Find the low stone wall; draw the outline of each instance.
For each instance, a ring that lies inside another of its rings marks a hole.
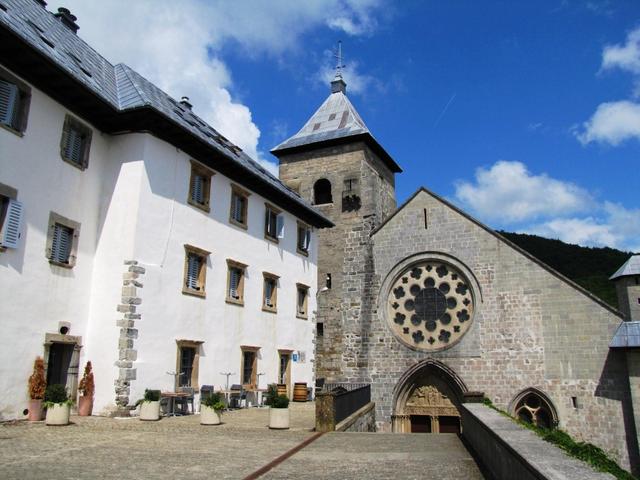
[[[461,408],[462,420],[462,434],[467,444],[475,453],[479,461],[492,478],[498,480],[507,479],[530,480],[596,480],[615,479],[612,475],[595,471],[583,462],[569,457],[557,447],[543,440],[533,433],[495,411],[481,404],[463,404]]]
[[[335,426],[335,431],[350,432],[376,432],[375,413],[375,402],[370,402]]]

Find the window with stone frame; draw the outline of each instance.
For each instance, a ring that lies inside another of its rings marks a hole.
[[[179,339],[181,340],[176,340],[177,347],[176,370],[177,371],[175,388],[185,387],[189,387],[199,390],[199,369],[200,347],[204,342],[200,341]]]
[[[331,182],[325,178],[321,178],[314,183],[313,190],[314,193],[313,204],[320,205],[329,204],[333,202],[332,195],[332,189]]]
[[[260,347],[248,346],[241,346],[241,368],[242,376],[241,380],[244,389],[253,389],[257,388],[257,368],[258,354]]]
[[[82,170],[88,167],[92,134],[92,130],[74,117],[66,115],[60,143],[60,153],[63,160],[68,163]]]
[[[22,203],[17,200],[17,190],[6,185],[0,183],[0,252],[10,248],[17,248],[21,234],[21,230],[23,209]]]
[[[207,259],[211,252],[189,245],[184,245],[185,251],[185,258],[182,293],[202,297],[206,297],[206,281]]]
[[[265,229],[264,234],[266,239],[270,240],[276,243],[284,236],[284,216],[280,210],[273,206],[265,202]]]
[[[46,256],[51,264],[67,268],[71,268],[75,266],[77,258],[78,244],[80,229],[80,224],[58,214],[54,212],[50,212],[47,234]]]
[[[228,270],[227,281],[227,289],[226,302],[244,306],[244,282],[247,265],[244,264],[231,259],[227,259]]]
[[[229,219],[230,223],[240,227],[246,229],[248,224],[248,202],[250,193],[236,185],[232,184],[231,187],[232,191],[231,192],[230,215]]]
[[[6,70],[0,67],[0,126],[20,136],[26,131],[31,95],[31,89],[23,82]]]
[[[210,201],[211,179],[214,174],[210,169],[192,160],[191,163],[191,169],[188,199],[188,203],[206,212],[210,212]]]
[[[274,313],[277,312],[277,288],[279,276],[268,272],[263,272],[263,299],[262,310]]]
[[[301,222],[297,222],[297,252],[304,255],[308,255],[310,247],[311,241],[311,227]]]
[[[296,285],[297,289],[296,302],[296,317],[306,319],[308,318],[308,314],[307,310],[308,306],[308,297],[309,287],[303,284],[297,283]]]

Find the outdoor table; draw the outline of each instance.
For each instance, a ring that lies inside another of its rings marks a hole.
[[[175,398],[185,398],[191,396],[185,392],[161,392],[161,398],[166,398],[169,400],[170,410],[167,416],[174,416],[183,415],[175,412]]]

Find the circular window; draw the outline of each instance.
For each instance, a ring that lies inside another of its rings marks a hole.
[[[425,261],[407,269],[394,281],[389,292],[388,305],[388,313],[389,323],[394,333],[405,345],[418,350],[432,351],[444,349],[458,342],[470,326],[474,309],[473,296],[467,279],[451,265],[435,261]]]

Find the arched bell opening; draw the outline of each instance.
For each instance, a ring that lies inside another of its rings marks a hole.
[[[464,394],[468,390],[460,378],[448,367],[440,362],[433,360],[425,360],[411,368],[402,376],[397,385],[394,394],[394,413],[392,417],[392,431],[399,433],[461,433],[460,411],[459,407],[463,402]]]
[[[321,178],[314,183],[313,190],[314,194],[313,203],[315,205],[319,205],[328,204],[333,202],[332,195],[332,189],[331,182],[325,178]]]

